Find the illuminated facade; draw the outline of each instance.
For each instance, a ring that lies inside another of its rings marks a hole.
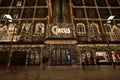
[[[0,64],[3,65],[9,64],[10,65],[42,65],[42,60],[43,56],[48,57],[49,59],[49,65],[80,65],[82,60],[82,55],[87,55],[89,64],[94,64],[96,63],[95,59],[97,54],[100,58],[100,63],[111,64],[112,62],[116,62],[116,65],[120,60],[120,0],[0,0]],[[13,21],[12,23],[5,19],[4,16],[5,14],[9,14],[13,17]],[[112,15],[116,16],[115,17],[110,23],[107,23],[107,18]],[[70,63],[67,63],[69,59]]]

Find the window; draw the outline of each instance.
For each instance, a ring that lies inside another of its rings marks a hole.
[[[0,6],[10,6],[12,1],[13,0],[2,0]]]
[[[26,2],[25,6],[35,6],[35,1],[37,0],[26,0]]]
[[[38,0],[38,4],[36,5],[41,6],[46,6],[47,5],[46,0]]]
[[[8,13],[8,9],[0,9],[0,18],[3,19],[4,14],[7,14]]]
[[[98,6],[107,6],[106,1],[104,0],[96,0]]]
[[[94,9],[88,8],[87,10],[88,18],[98,18],[97,12],[96,9]]]
[[[10,14],[11,15],[13,19],[15,19],[19,18],[19,17],[21,10],[19,9],[13,9]]]
[[[9,24],[9,26],[8,31],[12,34],[17,32],[17,30],[16,28],[14,33],[14,29],[15,25],[13,24]]]
[[[97,35],[100,34],[99,27],[99,25],[95,23],[94,23],[90,24],[90,25],[92,29],[93,35]]]
[[[84,18],[85,16],[84,10],[79,8],[74,8],[74,12],[73,10],[75,18]]]
[[[38,35],[45,33],[44,32],[44,24],[42,23],[37,23],[35,29],[35,34]]]
[[[111,31],[111,25],[110,24],[106,24],[104,25],[106,34],[109,34]]]
[[[14,6],[21,7],[23,5],[23,1],[25,0],[14,0],[13,5]]]
[[[119,6],[118,1],[119,0],[107,0],[110,6]]]
[[[112,13],[112,15],[115,15],[115,18],[119,19],[120,17],[120,9],[111,9]]]
[[[83,4],[82,0],[72,0],[73,5],[76,6],[83,6]]]
[[[22,28],[21,33],[24,29],[27,33],[29,31],[32,24],[33,23],[24,23],[22,24]]]
[[[86,32],[85,25],[82,23],[77,23],[76,25],[76,29],[78,34],[85,34]]]
[[[47,17],[48,13],[48,10],[45,8],[37,8],[36,14],[36,18],[43,18]]]
[[[16,6],[20,7],[18,6],[22,6],[22,1],[18,1],[16,5]]]
[[[107,19],[110,14],[108,9],[99,9],[100,14],[101,18]]]
[[[33,14],[34,10],[32,9],[25,9],[23,13],[23,18],[32,18],[33,16]]]
[[[95,0],[83,0],[85,1],[85,5],[88,6],[95,6],[94,1]]]

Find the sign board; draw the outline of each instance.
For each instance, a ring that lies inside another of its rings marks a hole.
[[[75,38],[75,26],[73,24],[67,23],[58,23],[56,24],[49,24],[46,29],[46,37],[49,38]]]

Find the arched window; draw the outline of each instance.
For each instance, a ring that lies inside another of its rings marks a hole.
[[[115,25],[114,24],[111,30],[112,34],[112,40],[119,41],[120,39],[120,28],[119,28]]]
[[[25,31],[27,33],[30,29],[31,23],[23,23],[22,26],[21,32]]]
[[[104,26],[106,34],[110,34],[111,32],[111,25],[109,24],[105,24]]]
[[[26,9],[23,14],[23,18],[32,18],[33,16],[33,11],[34,13],[33,9]]]
[[[10,34],[17,33],[17,28],[14,27],[17,26],[15,25],[17,24],[12,24],[12,23],[8,25],[8,30]],[[15,32],[14,29],[14,28],[15,28]]]
[[[77,33],[82,35],[86,33],[85,25],[82,23],[77,23],[76,26]]]
[[[11,13],[11,15],[13,19],[17,19],[18,18],[20,14],[19,15],[20,11],[18,10],[13,10]]]
[[[35,27],[35,34],[38,35],[45,33],[44,32],[44,24],[42,23],[37,23]]]
[[[0,34],[1,32],[0,37],[0,41],[8,41],[9,40],[8,37],[8,30],[7,25],[3,25],[0,29]]]
[[[93,35],[99,35],[100,33],[99,29],[99,25],[95,23],[91,23],[93,24],[90,24]]]

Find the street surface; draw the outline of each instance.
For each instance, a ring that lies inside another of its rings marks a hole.
[[[84,69],[83,70],[81,66],[77,67],[75,66],[49,66],[45,69],[44,69],[39,66],[15,66],[7,68],[7,67],[0,66],[0,80],[120,80],[120,64],[118,67],[117,65],[115,69],[113,69],[111,65],[106,65],[108,66],[100,66],[102,67],[94,66],[89,66],[88,68]]]

